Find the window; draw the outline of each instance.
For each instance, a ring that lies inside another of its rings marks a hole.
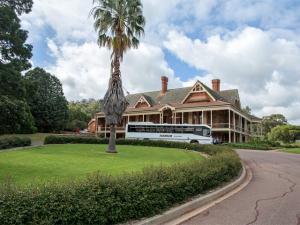
[[[203,128],[203,136],[208,137],[211,135],[210,130],[209,128]]]
[[[196,135],[203,136],[203,128],[201,127],[196,127],[195,130],[194,134]]]
[[[198,92],[204,90],[202,88],[199,84],[195,86],[193,90],[194,92]]]

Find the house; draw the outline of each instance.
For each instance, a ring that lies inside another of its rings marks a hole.
[[[88,124],[88,129],[87,127],[88,132],[92,134],[96,134],[96,121],[94,117],[93,120],[92,118]]]
[[[127,95],[126,97],[129,103],[123,117],[123,121],[117,126],[117,137],[124,137],[125,133],[125,128],[128,121],[179,124],[206,124],[212,127],[212,137],[218,138],[224,142],[245,142],[251,137],[257,137],[261,136],[261,119],[246,113],[241,109],[241,104],[238,90],[221,90],[221,81],[217,79],[212,80],[212,86],[211,88],[198,81],[191,87],[168,89],[168,77],[162,75],[161,80],[161,90]],[[95,117],[96,123],[96,135],[109,137],[109,128],[105,123],[105,117],[103,112],[98,112]]]

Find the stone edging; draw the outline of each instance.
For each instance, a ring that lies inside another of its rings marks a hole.
[[[252,178],[252,174],[250,170],[245,168],[244,164],[243,166],[242,173],[237,179],[223,187],[204,195],[197,198],[191,201],[177,207],[171,209],[159,215],[134,223],[134,225],[145,225],[162,224],[166,224],[171,221],[175,221],[171,224],[180,224],[175,222],[178,217],[181,222],[185,221],[196,215],[185,216],[185,214],[191,213],[193,211],[221,198],[230,192],[232,192],[240,186],[241,186],[245,183],[248,184],[247,182],[250,174],[250,179]],[[182,218],[179,217],[186,217]]]

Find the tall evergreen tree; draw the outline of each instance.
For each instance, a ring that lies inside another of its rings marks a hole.
[[[31,51],[33,46],[26,44],[28,34],[27,31],[21,29],[20,20],[17,15],[30,12],[32,5],[32,0],[1,0],[0,3],[0,116],[0,133],[31,133],[35,131],[33,119],[28,105],[25,99],[25,89],[23,80],[20,72],[30,68],[29,60],[32,56]]]
[[[24,78],[25,82],[27,101],[29,105],[38,131],[42,132],[46,132],[59,131],[63,130],[66,125],[68,117],[68,104],[63,92],[62,85],[59,80],[59,79],[44,70],[40,68],[36,68],[28,72],[27,72]]]

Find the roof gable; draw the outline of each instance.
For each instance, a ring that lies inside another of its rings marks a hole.
[[[134,108],[138,108],[151,107],[151,105],[144,95],[141,95],[138,101],[135,103]]]
[[[200,81],[196,81],[196,82],[182,101],[182,104],[190,102],[203,102],[216,101],[215,97],[209,92],[207,87],[202,83]]]

